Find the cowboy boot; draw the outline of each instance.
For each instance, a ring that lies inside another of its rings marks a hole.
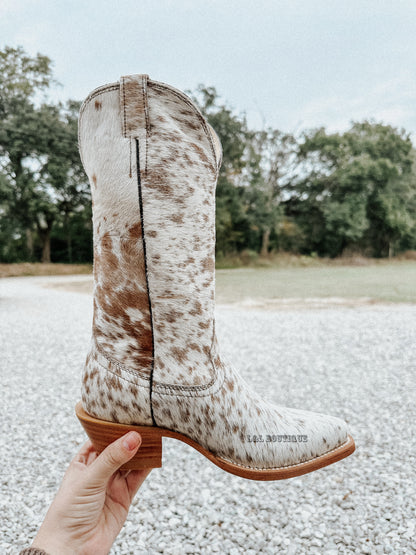
[[[91,184],[93,209],[94,263],[94,309],[91,343],[83,373],[82,400],[76,407],[77,415],[98,451],[130,429],[138,430],[142,437],[142,444],[135,458],[122,468],[161,467],[162,437],[172,437],[189,444],[221,468],[233,474],[256,480],[275,480],[303,474],[339,460],[354,452],[354,442],[341,419],[317,413],[274,405],[255,393],[234,367],[220,355],[215,329],[215,189],[222,158],[222,147],[217,135],[191,99],[172,86],[149,79],[147,74],[124,76],[120,81],[100,87],[91,92],[82,105],[79,120],[79,144],[82,161]]]

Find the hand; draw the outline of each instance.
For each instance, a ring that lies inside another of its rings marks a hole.
[[[148,469],[120,472],[119,468],[134,456],[141,444],[141,436],[136,432],[129,432],[111,444],[98,456],[90,440],[85,443],[71,462],[65,474],[61,485],[31,546],[44,550],[50,555],[90,555],[107,555],[126,519],[130,505],[135,494],[152,469]]]

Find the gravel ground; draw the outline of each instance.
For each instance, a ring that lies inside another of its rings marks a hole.
[[[352,456],[329,467],[289,480],[264,483],[242,479],[225,473],[188,446],[171,439],[164,440],[164,467],[153,470],[137,495],[127,521],[112,550],[111,554],[182,553],[267,554],[416,553],[416,450],[415,417],[416,381],[416,305],[377,305],[371,306],[266,311],[217,307],[217,329],[222,350],[258,392],[275,403],[335,414],[347,420],[358,449]],[[68,277],[4,278],[0,282],[0,341],[2,353],[0,401],[1,427],[0,554],[16,554],[31,542],[62,479],[66,467],[86,437],[73,412],[79,398],[82,368],[90,337],[92,301],[88,295],[43,287],[47,283],[60,283]]]

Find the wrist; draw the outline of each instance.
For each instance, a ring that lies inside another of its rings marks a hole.
[[[64,545],[59,541],[55,541],[52,539],[48,539],[48,541],[40,541],[37,540],[32,543],[31,548],[38,550],[46,555],[74,555],[74,549],[67,548],[69,546]]]
[[[34,548],[45,551],[47,555],[74,555],[76,551],[73,546],[68,545],[64,540],[59,534],[42,529],[42,525],[32,543],[31,547]]]
[[[19,555],[51,555],[42,549],[39,549],[35,547],[28,547],[30,548],[26,548],[20,551]]]

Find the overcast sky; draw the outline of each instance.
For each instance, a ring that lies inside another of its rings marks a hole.
[[[97,86],[118,80],[120,76],[133,73],[147,73],[151,79],[168,83],[180,89],[195,89],[199,82],[216,88],[222,99],[238,112],[245,112],[251,127],[261,128],[264,123],[285,131],[297,132],[303,129],[324,125],[329,131],[348,129],[351,121],[370,118],[404,128],[416,139],[416,0],[285,0],[129,0],[109,1],[87,0],[0,0],[0,47],[22,45],[31,56],[39,52],[53,59],[56,78],[64,85],[54,96],[61,99],[82,99]]]

